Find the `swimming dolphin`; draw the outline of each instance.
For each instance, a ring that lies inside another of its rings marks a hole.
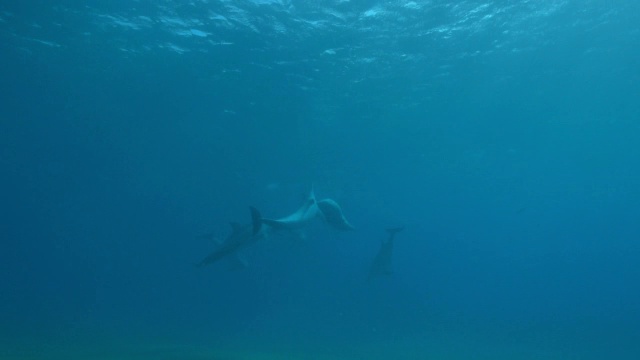
[[[307,199],[297,211],[289,215],[279,219],[274,220],[272,219],[262,219],[262,222],[275,230],[297,230],[308,226],[312,221],[318,217],[319,209],[313,190],[312,189]]]
[[[315,219],[319,217],[325,220],[327,224],[339,230],[347,231],[355,229],[348,221],[345,217],[339,204],[335,201],[331,199],[316,200],[313,189],[307,199],[299,209],[290,215],[276,220],[268,219],[262,219],[263,223],[267,224],[275,230],[298,230],[307,226]]]
[[[396,234],[404,229],[402,227],[386,229],[390,236],[386,241],[382,241],[381,247],[373,261],[370,269],[368,278],[369,280],[373,278],[392,274],[392,264],[393,242]]]
[[[199,266],[205,266],[213,263],[232,254],[237,254],[237,251],[244,247],[253,243],[267,236],[267,230],[262,225],[261,215],[257,209],[250,207],[252,223],[247,225],[242,225],[238,223],[231,223],[232,232],[226,240],[214,251],[197,264]]]

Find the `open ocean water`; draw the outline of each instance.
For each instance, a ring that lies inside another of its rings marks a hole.
[[[587,359],[640,359],[640,3],[636,0],[310,0],[25,0],[0,2],[0,359],[188,359],[235,360],[286,359]],[[387,228],[404,227],[391,241]]]

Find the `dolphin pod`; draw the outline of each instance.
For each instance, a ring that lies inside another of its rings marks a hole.
[[[212,264],[226,258],[231,260],[231,265],[235,267],[247,267],[246,260],[239,256],[240,250],[262,239],[267,238],[269,234],[284,231],[289,231],[295,233],[302,231],[317,219],[321,219],[332,228],[342,231],[350,231],[355,229],[349,222],[344,215],[341,208],[337,202],[331,199],[316,200],[313,189],[307,198],[297,210],[289,215],[276,219],[263,218],[256,208],[250,206],[251,218],[251,223],[244,225],[235,222],[231,223],[231,234],[223,241],[219,243],[217,248],[196,265],[200,267]],[[404,227],[387,228],[388,238],[382,241],[380,249],[373,260],[369,269],[368,280],[393,274],[392,259],[395,236],[399,232],[403,231]],[[213,234],[208,234],[202,237],[213,239]]]
[[[251,223],[247,225],[236,223],[231,223],[232,232],[215,250],[196,265],[203,266],[212,264],[231,255],[237,256],[238,251],[247,246],[267,237],[271,233],[285,230],[294,231],[301,231],[317,219],[323,219],[326,224],[338,230],[345,231],[354,230],[353,226],[347,221],[338,203],[331,199],[316,200],[313,189],[303,204],[294,213],[278,219],[262,218],[260,213],[255,207],[250,207],[251,213]]]

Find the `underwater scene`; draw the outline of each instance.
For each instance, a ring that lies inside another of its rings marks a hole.
[[[634,0],[27,0],[0,2],[0,360],[81,359],[288,360],[363,359],[497,360],[640,359],[640,1]]]

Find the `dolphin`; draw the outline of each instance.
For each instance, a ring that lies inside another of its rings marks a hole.
[[[403,227],[398,227],[387,229],[389,237],[386,241],[382,241],[381,247],[373,261],[370,269],[368,278],[369,280],[373,278],[392,274],[392,262],[393,244],[396,234],[404,229]]]
[[[247,225],[242,225],[238,223],[231,222],[232,232],[228,237],[219,247],[197,264],[200,267],[208,265],[213,263],[232,254],[237,255],[237,251],[244,247],[253,243],[267,236],[267,230],[262,225],[262,220],[259,211],[253,207],[250,207],[252,223]]]
[[[307,199],[298,210],[291,214],[282,218],[274,220],[272,219],[262,219],[263,223],[268,225],[275,230],[299,230],[309,225],[315,218],[321,218],[325,220],[327,224],[339,230],[347,231],[355,229],[348,221],[345,217],[339,204],[335,201],[331,199],[316,200],[313,189]]]
[[[279,219],[262,219],[262,222],[275,230],[298,230],[307,226],[315,219],[318,218],[319,210],[313,189],[306,200],[298,210],[289,215]]]

